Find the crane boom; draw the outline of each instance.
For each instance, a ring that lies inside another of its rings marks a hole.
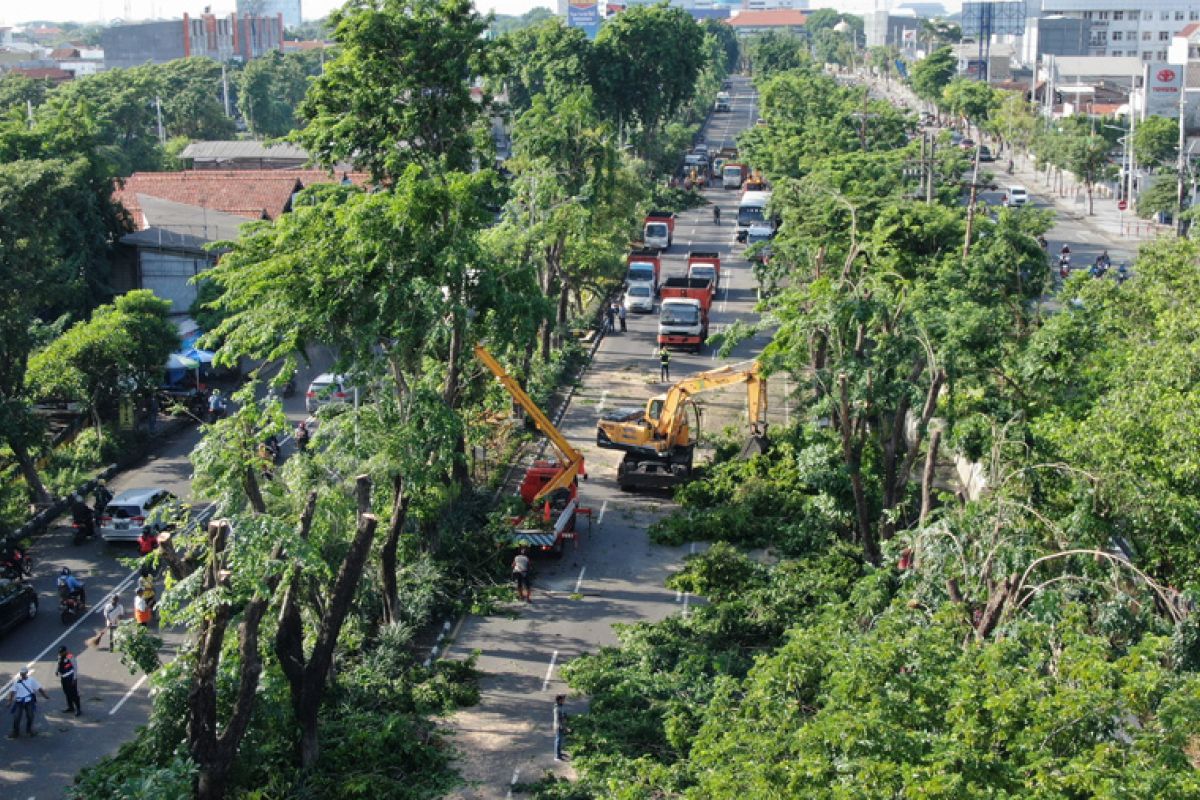
[[[540,500],[559,488],[566,488],[578,475],[585,475],[584,458],[566,439],[515,380],[483,345],[477,344],[474,349],[475,355],[497,378],[516,402],[520,405],[534,422],[536,426],[552,443],[558,451],[562,462],[562,470],[535,495],[534,502]]]

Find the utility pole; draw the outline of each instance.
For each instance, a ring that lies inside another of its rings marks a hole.
[[[967,214],[965,236],[962,257],[962,261],[965,266],[968,257],[972,239],[979,183],[980,148],[976,145]]]
[[[155,100],[157,127],[157,132],[160,145],[165,145],[165,133],[162,116],[161,102],[160,97],[156,95]]]
[[[229,87],[228,83],[226,65],[222,64],[221,68],[224,110],[226,116],[232,118],[229,95]]]
[[[1180,68],[1181,78],[1179,95],[1178,118],[1177,194],[1176,231],[1178,237],[1184,237],[1186,233],[1186,227],[1183,217],[1185,194],[1186,172],[1186,128],[1185,115],[1186,77],[1187,66],[1185,62]]]

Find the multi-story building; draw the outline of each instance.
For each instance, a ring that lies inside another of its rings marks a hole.
[[[1135,57],[1146,63],[1165,63],[1173,36],[1190,23],[1200,21],[1200,0],[1159,0],[1136,2],[1129,0],[1028,0],[1028,13],[1022,51],[1022,61],[1033,64],[1041,54]],[[1072,32],[1062,40],[1071,46],[1072,52],[1056,52],[1059,48],[1051,40],[1051,31],[1058,31],[1071,26]]]
[[[286,28],[297,28],[302,24],[301,0],[237,0],[236,9],[239,16],[264,17],[271,18],[281,14]]]
[[[191,56],[206,56],[219,61],[249,60],[281,47],[284,23],[282,17],[242,17],[234,13],[223,19],[209,13],[194,19],[185,14],[182,20],[170,20],[111,26],[102,31],[105,67],[131,67],[149,63],[161,63]]]

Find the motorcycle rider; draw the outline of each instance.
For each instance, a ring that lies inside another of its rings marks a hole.
[[[57,580],[57,585],[60,596],[64,600],[73,598],[78,600],[82,605],[86,605],[86,596],[84,583],[74,576],[68,567],[62,567],[60,574]]]
[[[95,533],[95,518],[92,510],[86,503],[81,495],[75,494],[72,498],[72,504],[71,508],[73,524],[78,529],[78,538],[93,537]]]
[[[721,224],[721,214],[720,207],[714,204],[712,212],[713,218],[713,222],[716,226]]]

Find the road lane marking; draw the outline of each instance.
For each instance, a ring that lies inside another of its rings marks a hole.
[[[542,692],[547,690],[552,679],[552,675],[556,662],[558,654],[558,650],[554,650],[542,685]]]
[[[100,610],[110,597],[123,591],[139,574],[139,570],[134,570],[119,584],[101,599],[100,603],[92,606],[72,625],[42,651],[25,665],[31,672],[35,663],[40,661],[78,628],[81,624],[95,613]],[[190,525],[194,526],[206,523],[216,513],[216,505],[211,505],[200,513]],[[0,697],[6,696],[15,682],[15,677],[0,689]]]
[[[125,694],[109,712],[109,716],[114,716],[130,698],[144,683],[148,676],[144,673],[138,680]]]
[[[597,404],[596,409],[597,413],[601,412],[607,400],[608,390],[603,390],[600,399]]]
[[[586,569],[586,565],[583,565],[580,570],[579,575],[575,584],[574,593],[579,594],[581,589],[581,585],[583,580]]]
[[[516,768],[513,772],[510,782],[509,788],[506,794],[506,800],[510,800],[513,796],[513,790],[519,779],[520,773],[520,769]]]
[[[602,503],[601,508],[596,520],[597,525],[603,524],[603,520],[608,504],[608,500],[604,500]]]

